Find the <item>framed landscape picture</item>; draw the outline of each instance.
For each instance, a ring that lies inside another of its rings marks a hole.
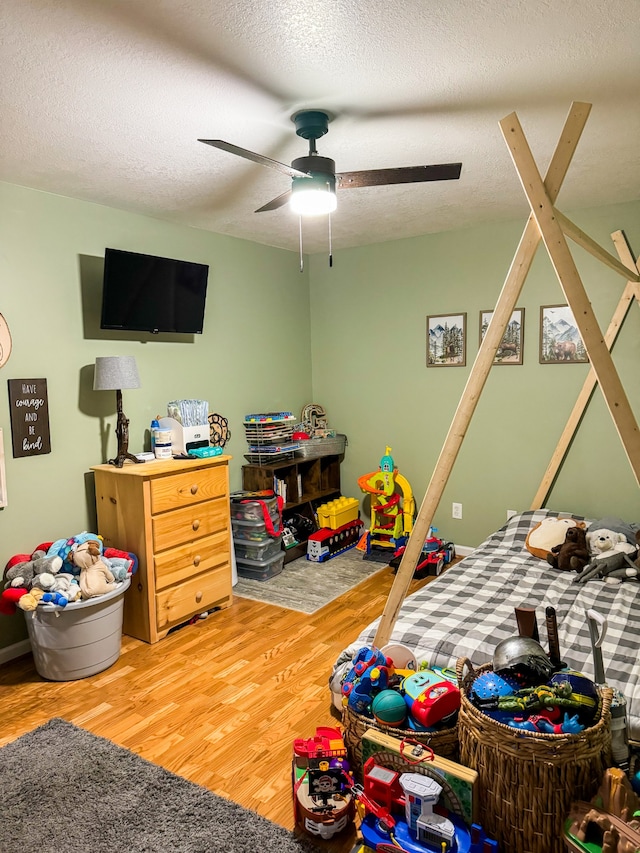
[[[427,317],[427,367],[443,367],[464,366],[466,362],[466,313],[458,314],[432,315]]]
[[[556,364],[583,363],[589,361],[585,348],[571,309],[567,304],[561,305],[540,306],[540,344],[539,359],[541,364]]]
[[[524,308],[514,309],[494,359],[494,364],[517,365],[523,365]],[[479,340],[481,344],[494,312],[494,310],[480,311],[480,331]]]

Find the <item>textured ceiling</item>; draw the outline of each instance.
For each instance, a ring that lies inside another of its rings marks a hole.
[[[546,168],[572,101],[587,101],[594,106],[557,204],[563,210],[640,198],[640,51],[638,47],[639,0],[383,0],[35,0],[3,0],[0,22],[1,180],[290,249],[298,248],[298,220],[287,207],[258,215],[253,211],[291,186],[285,175],[197,142],[198,137],[220,138],[286,163],[307,153],[307,142],[297,137],[290,116],[303,107],[325,108],[336,116],[317,148],[343,171],[462,161],[460,181],[356,189],[338,194],[339,209],[331,218],[334,249],[446,230],[529,213],[527,204],[497,122],[515,109],[541,171]],[[304,219],[305,252],[326,250],[327,219]]]

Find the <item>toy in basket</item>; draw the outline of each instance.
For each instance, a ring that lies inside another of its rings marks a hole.
[[[473,699],[474,685],[486,674],[492,681],[496,675],[503,677],[503,671],[495,674],[490,663],[475,669],[467,658],[459,658],[456,668],[461,694],[461,704],[458,719],[458,731],[461,763],[477,771],[481,821],[491,836],[497,839],[501,849],[517,853],[560,853],[565,849],[562,839],[563,822],[573,799],[588,799],[594,794],[611,757],[610,711],[612,691],[606,687],[598,692],[597,707],[578,698],[578,708],[563,705],[572,693],[558,690],[536,692],[521,686],[516,676],[516,692],[508,682],[506,688],[497,678],[493,712],[502,710],[513,717],[518,710],[526,715],[552,708],[569,708],[568,713],[573,716],[583,713],[580,731],[554,729],[551,733],[541,730],[526,730],[508,725],[505,718],[496,719],[475,705]],[[515,695],[524,707],[500,709],[500,700]],[[534,667],[543,666],[544,660],[533,655]],[[530,691],[518,695],[518,690]],[[531,664],[532,656],[525,659]]]
[[[398,772],[376,763],[375,758],[369,758],[365,763],[363,771],[363,784],[354,786],[353,791],[364,812],[360,828],[366,846],[372,850],[412,853],[449,853],[490,853],[497,850],[496,842],[487,838],[479,825],[468,827],[459,815],[444,808],[439,802],[442,787],[435,778],[413,772]]]
[[[342,717],[348,753],[357,774],[362,770],[362,735],[370,727],[401,737],[411,737],[432,748],[439,754],[454,760],[457,756],[456,718],[459,701],[459,690],[442,671],[424,670],[417,673],[411,669],[396,669],[392,658],[377,648],[364,646],[356,653],[349,668],[343,674],[341,687],[342,699]],[[415,658],[409,662],[405,656],[398,659],[416,665]]]
[[[313,835],[326,840],[347,828],[352,822],[355,814],[355,806],[351,790],[353,781],[346,755],[346,748],[339,729],[330,727],[318,727],[313,738],[299,738],[294,741],[293,748],[292,775],[294,815],[296,825]]]

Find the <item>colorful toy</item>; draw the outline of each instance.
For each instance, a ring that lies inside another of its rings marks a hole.
[[[427,576],[438,576],[442,571],[455,557],[455,547],[453,542],[445,542],[433,535],[438,528],[431,528],[414,571],[414,577],[419,578]],[[401,545],[395,552],[390,564],[395,571],[397,571],[406,547]]]
[[[353,779],[346,757],[347,752],[340,729],[328,727],[318,727],[313,738],[295,740],[293,746],[292,775],[294,818],[296,825],[312,835],[328,839],[345,829],[354,820],[355,806],[351,790]]]
[[[370,557],[376,550],[384,552],[392,549],[394,552],[406,543],[413,527],[415,511],[415,502],[410,484],[398,471],[391,455],[391,448],[387,445],[385,455],[381,458],[379,470],[363,475],[358,480],[358,484],[363,492],[370,495],[370,509],[371,519],[369,531],[358,546]],[[401,495],[396,489],[401,489]]]
[[[443,788],[434,778],[416,773],[400,773],[377,764],[373,758],[368,758],[364,766],[363,785],[351,788],[364,813],[360,828],[366,848],[382,852],[393,851],[409,853],[444,853],[496,853],[497,843],[487,838],[479,825],[474,824],[470,829],[459,815],[447,811],[437,803]]]
[[[386,725],[396,727],[401,727],[405,720],[407,715],[408,709],[403,697],[398,691],[391,689],[385,689],[376,695],[371,702],[371,710],[376,721],[382,725]]]
[[[371,716],[371,701],[376,694],[388,687],[391,665],[390,659],[385,656],[380,650],[374,647],[363,647],[357,653],[352,662],[352,666],[345,676],[341,688],[343,704],[347,705],[357,712],[366,716]]]
[[[534,732],[545,733],[565,733],[576,734],[584,729],[584,725],[581,724],[577,715],[570,717],[566,712],[562,723],[553,723],[546,717],[542,715],[531,715],[528,719],[516,718],[509,720],[507,724],[512,727]]]
[[[460,690],[451,681],[444,679],[437,673],[432,670],[422,670],[404,679],[402,687],[406,704],[413,720],[425,727],[432,727],[458,710],[460,706]]]
[[[323,562],[345,551],[357,546],[364,526],[361,520],[357,519],[348,522],[336,529],[324,528],[310,534],[307,541],[307,560],[315,562]]]

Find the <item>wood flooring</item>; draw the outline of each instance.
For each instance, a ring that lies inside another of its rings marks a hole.
[[[291,795],[291,755],[293,738],[313,736],[317,725],[337,725],[340,717],[332,707],[328,684],[333,661],[370,621],[382,613],[394,576],[387,566],[312,615],[237,597],[229,608],[178,629],[152,646],[124,635],[120,659],[110,669],[84,680],[60,683],[44,681],[36,672],[30,654],[4,665],[0,673],[0,746],[58,716],[108,739],[173,772],[238,803],[289,829],[294,828]],[[332,853],[348,853],[355,840],[351,832],[319,845]],[[431,580],[425,579],[412,581],[410,593]]]

